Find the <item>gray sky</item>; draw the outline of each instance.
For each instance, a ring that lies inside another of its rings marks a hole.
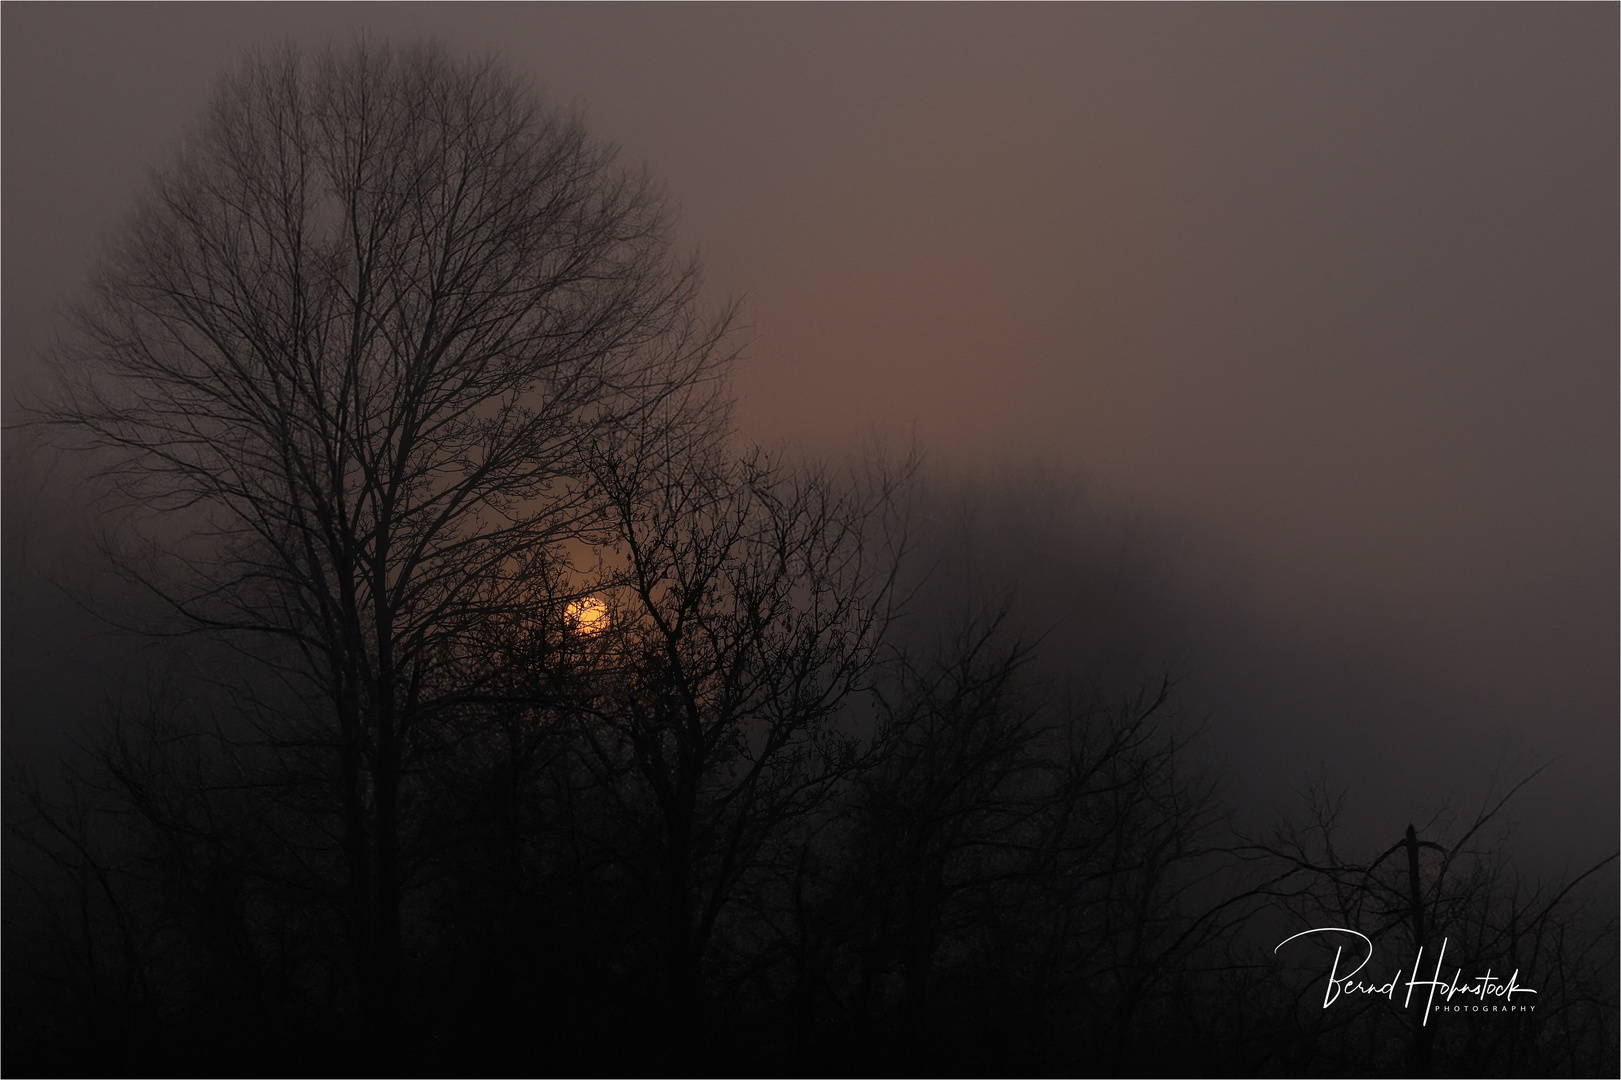
[[[455,50],[494,50],[560,100],[581,103],[594,133],[648,164],[681,208],[683,238],[700,249],[714,296],[743,295],[751,342],[737,381],[746,433],[837,453],[872,435],[917,439],[946,468],[1043,459],[1134,510],[1158,546],[1192,640],[1188,694],[1214,711],[1243,785],[1288,786],[1319,761],[1361,796],[1373,831],[1396,830],[1449,793],[1473,799],[1493,767],[1556,760],[1526,818],[1532,846],[1603,849],[1616,837],[1618,666],[1617,8],[1613,5],[1008,6],[8,5],[3,8],[3,378],[9,417],[59,305],[71,299],[97,247],[246,45],[434,35]],[[18,693],[19,592],[7,585],[8,704]]]

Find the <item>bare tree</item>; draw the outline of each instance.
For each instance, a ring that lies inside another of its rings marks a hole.
[[[771,844],[826,801],[873,748],[872,730],[862,730],[853,706],[870,678],[891,612],[896,567],[905,543],[896,499],[912,466],[836,476],[822,469],[788,467],[757,452],[740,458],[717,452],[706,459],[668,454],[667,441],[631,434],[597,461],[613,527],[599,591],[609,609],[594,683],[574,698],[583,763],[607,803],[609,825],[594,838],[611,850],[611,861],[634,871],[680,1038],[696,1050],[711,997],[703,963],[741,887],[760,867]]]
[[[644,176],[616,166],[614,150],[591,141],[576,118],[545,109],[521,83],[490,62],[458,62],[429,47],[400,52],[362,45],[307,60],[291,49],[252,57],[221,85],[211,107],[174,162],[159,174],[95,277],[73,340],[55,354],[60,389],[42,417],[98,453],[100,471],[135,512],[118,550],[124,570],[163,599],[183,629],[220,631],[312,691],[314,728],[305,738],[335,755],[362,1003],[375,1034],[395,1022],[399,995],[402,800],[425,724],[480,692],[448,658],[492,620],[536,611],[597,509],[585,464],[594,445],[616,430],[654,431],[670,447],[704,442],[719,431],[726,320],[698,313],[696,268],[673,258],[665,205]]]
[[[1618,857],[1612,853],[1576,875],[1550,884],[1515,873],[1504,851],[1506,835],[1489,835],[1515,795],[1536,777],[1535,771],[1501,795],[1489,798],[1471,820],[1444,810],[1371,859],[1347,859],[1339,833],[1344,794],[1334,795],[1319,783],[1307,792],[1309,815],[1305,823],[1285,826],[1272,843],[1252,845],[1242,853],[1280,872],[1268,886],[1287,933],[1315,927],[1345,928],[1379,944],[1393,937],[1407,946],[1405,977],[1419,978],[1418,951],[1423,950],[1424,972],[1441,963],[1469,978],[1491,969],[1502,980],[1513,971],[1536,1007],[1510,1017],[1471,1014],[1439,1021],[1420,998],[1345,995],[1331,1010],[1323,1003],[1319,954],[1301,948],[1307,969],[1290,973],[1293,1000],[1275,1005],[1269,1052],[1286,1058],[1288,1068],[1307,1071],[1409,1070],[1406,1075],[1607,1075],[1616,1069],[1615,917],[1612,905],[1591,892]]]
[[[1209,846],[1221,809],[1205,779],[1181,765],[1179,741],[1157,719],[1171,688],[1166,680],[1114,705],[1043,682],[1029,670],[1036,646],[1012,633],[1007,607],[973,619],[929,649],[900,659],[885,687],[883,708],[889,740],[883,759],[855,788],[841,842],[852,849],[845,879],[809,913],[836,937],[846,919],[845,1009],[862,1024],[893,1016],[892,1038],[909,1053],[959,1054],[987,1032],[1019,1033],[1017,1045],[1002,1048],[1024,1068],[1041,1066],[1050,1027],[1068,1031],[1094,1061],[1106,1054],[1115,1069],[1128,1066],[1130,1036],[1150,1001],[1212,932],[1213,916],[1203,914],[1199,889],[1209,870]],[[816,981],[836,994],[838,965],[825,961]],[[1107,1019],[1095,1029],[1073,1030],[1073,1019],[1096,1013]]]

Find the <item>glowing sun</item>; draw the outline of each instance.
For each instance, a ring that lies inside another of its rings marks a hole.
[[[568,604],[565,610],[565,622],[570,629],[585,636],[590,636],[600,633],[606,629],[608,624],[608,608],[604,601],[596,597],[584,597]]]

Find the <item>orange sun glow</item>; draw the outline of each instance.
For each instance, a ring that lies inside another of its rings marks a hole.
[[[600,633],[606,629],[608,624],[608,608],[604,601],[596,597],[584,597],[568,604],[565,610],[565,621],[569,628],[579,634],[590,636]]]

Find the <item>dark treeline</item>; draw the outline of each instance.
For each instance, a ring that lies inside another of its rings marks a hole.
[[[1468,819],[1428,821],[1391,851],[1341,851],[1327,793],[1265,836],[1242,836],[1167,669],[1136,646],[1129,536],[1084,555],[1084,631],[1034,623],[973,499],[926,478],[913,459],[828,468],[738,446],[726,413],[731,316],[701,313],[697,268],[672,256],[666,210],[652,185],[493,65],[455,62],[432,50],[355,49],[307,60],[289,51],[247,60],[130,220],[53,360],[60,382],[35,413],[38,428],[91,463],[109,510],[104,553],[129,590],[116,619],[170,645],[121,689],[59,773],[11,765],[6,793],[4,1059],[15,1074],[1268,1074],[1607,1075],[1616,1071],[1615,913],[1595,890],[1614,863],[1552,887],[1517,878],[1493,839],[1507,799]],[[1446,945],[1446,973],[1517,972],[1533,1013],[1432,1015],[1392,994],[1322,998],[1338,940],[1279,941],[1317,926],[1367,934],[1379,982]],[[1086,543],[1051,486],[1015,516],[1023,549],[1047,555]]]

